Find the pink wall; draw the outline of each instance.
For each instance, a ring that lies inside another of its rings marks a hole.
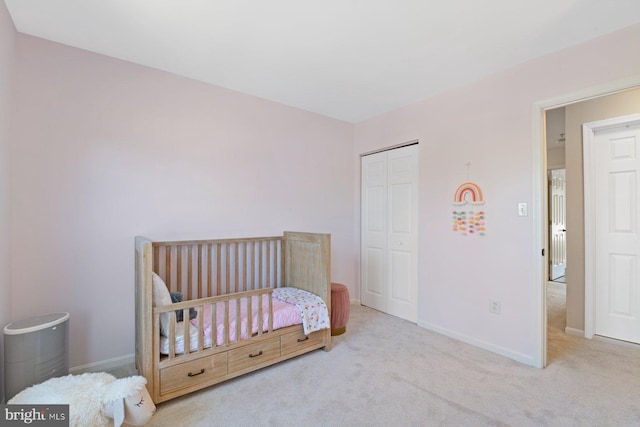
[[[355,125],[341,122],[158,71],[26,36],[17,36],[11,151],[12,319],[63,309],[71,312],[71,366],[77,366],[133,354],[133,235],[170,238],[224,237],[275,234],[285,229],[331,232],[333,240],[332,279],[349,284],[353,298],[358,298],[359,186],[359,154],[419,138],[421,146],[419,324],[530,364],[535,350],[535,286],[532,279],[533,229],[531,217],[516,216],[517,202],[533,202],[532,106],[535,102],[639,73],[640,26],[636,26],[522,65],[474,83]],[[486,198],[487,237],[465,238],[450,232],[453,191],[467,178],[479,184]],[[488,312],[488,298],[501,300],[503,312],[498,316]],[[10,64],[13,56],[0,48],[0,65]],[[0,95],[10,87],[0,83]],[[7,134],[0,125],[0,138]],[[7,173],[0,177],[6,186]],[[0,242],[7,249],[7,238]]]
[[[6,324],[10,322],[11,310],[10,256],[10,207],[9,184],[10,180],[9,141],[9,117],[10,113],[13,72],[13,63],[16,31],[4,3],[0,1],[0,327],[4,328]],[[3,341],[0,337],[0,402],[4,401],[4,380]]]
[[[206,238],[275,235],[289,229],[332,233],[332,279],[355,286],[353,232],[353,125],[177,76],[19,34],[17,40],[15,126],[13,150],[13,252],[14,318],[61,310],[71,312],[71,367],[134,353],[134,282],[133,237],[139,234],[152,238]]]
[[[532,281],[534,231],[531,217],[517,216],[517,203],[532,203],[533,191],[532,107],[535,102],[553,98],[588,87],[640,73],[640,24],[629,28],[521,65],[473,83],[355,125],[355,155],[416,139],[420,140],[420,202],[419,323],[424,326],[530,364],[534,361],[536,328],[535,291],[539,284]],[[486,201],[487,235],[483,238],[465,238],[451,231],[452,200],[456,187],[468,179],[481,186]],[[499,316],[488,312],[489,298],[501,300],[502,312]],[[467,174],[466,162],[472,163]]]

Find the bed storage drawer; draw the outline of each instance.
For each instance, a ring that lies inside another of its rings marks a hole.
[[[160,370],[160,386],[161,394],[165,394],[178,389],[217,379],[223,377],[227,374],[227,353],[223,352],[218,354],[164,368]]]
[[[280,340],[278,336],[267,340],[245,346],[229,351],[229,374],[238,372],[248,370],[276,359],[280,356]]]
[[[322,345],[325,331],[321,331],[313,332],[306,336],[303,331],[299,329],[299,331],[286,334],[281,336],[281,354],[284,356],[316,346]]]

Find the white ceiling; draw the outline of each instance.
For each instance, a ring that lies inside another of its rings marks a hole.
[[[270,0],[4,0],[19,32],[156,68],[350,122],[357,122],[453,88],[514,65],[640,22],[640,0]]]

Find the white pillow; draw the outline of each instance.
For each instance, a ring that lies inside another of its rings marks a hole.
[[[160,276],[154,272],[152,273],[153,297],[153,306],[155,307],[168,305],[172,304],[170,293],[165,283]],[[169,314],[163,312],[160,316],[160,330],[162,335],[168,336]]]

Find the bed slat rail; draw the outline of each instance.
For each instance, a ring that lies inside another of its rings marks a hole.
[[[162,277],[171,292],[182,292],[184,300],[196,299],[266,288],[273,288],[281,285],[283,276],[283,237],[267,237],[248,239],[224,239],[201,241],[153,242],[153,270]]]
[[[192,307],[198,312],[197,321],[191,324],[197,329],[197,349],[192,349],[191,337],[189,333],[183,333],[184,352],[176,353],[176,346],[169,346],[167,355],[161,356],[159,352],[156,357],[159,364],[161,358],[170,361],[194,353],[201,352],[206,349],[215,349],[221,347],[225,347],[236,344],[240,345],[244,341],[251,339],[255,335],[260,336],[266,333],[273,332],[273,310],[271,297],[273,288],[266,288],[246,292],[206,298],[192,301],[186,301],[165,306],[153,307],[154,320],[159,324],[161,315],[167,313],[169,318],[168,327],[168,342],[176,343],[177,328],[178,324],[175,319],[175,311],[180,309],[183,313],[183,319],[189,319],[189,311]],[[212,328],[211,335],[211,345],[205,345],[205,335],[204,308],[208,307],[211,313],[209,325],[214,325],[217,314],[217,310],[220,303],[224,305],[223,333],[224,342],[218,346],[218,328]],[[264,315],[263,304],[253,304],[252,300],[254,296],[258,296],[258,302],[264,297],[268,303],[267,322],[269,327],[265,330],[262,320]],[[243,301],[246,309],[246,327],[243,328],[241,312]],[[257,333],[253,333],[253,315],[257,315]],[[235,317],[231,319],[230,308],[233,304],[235,311]],[[231,327],[231,320],[235,320],[235,327]],[[233,342],[229,337],[233,335]]]

